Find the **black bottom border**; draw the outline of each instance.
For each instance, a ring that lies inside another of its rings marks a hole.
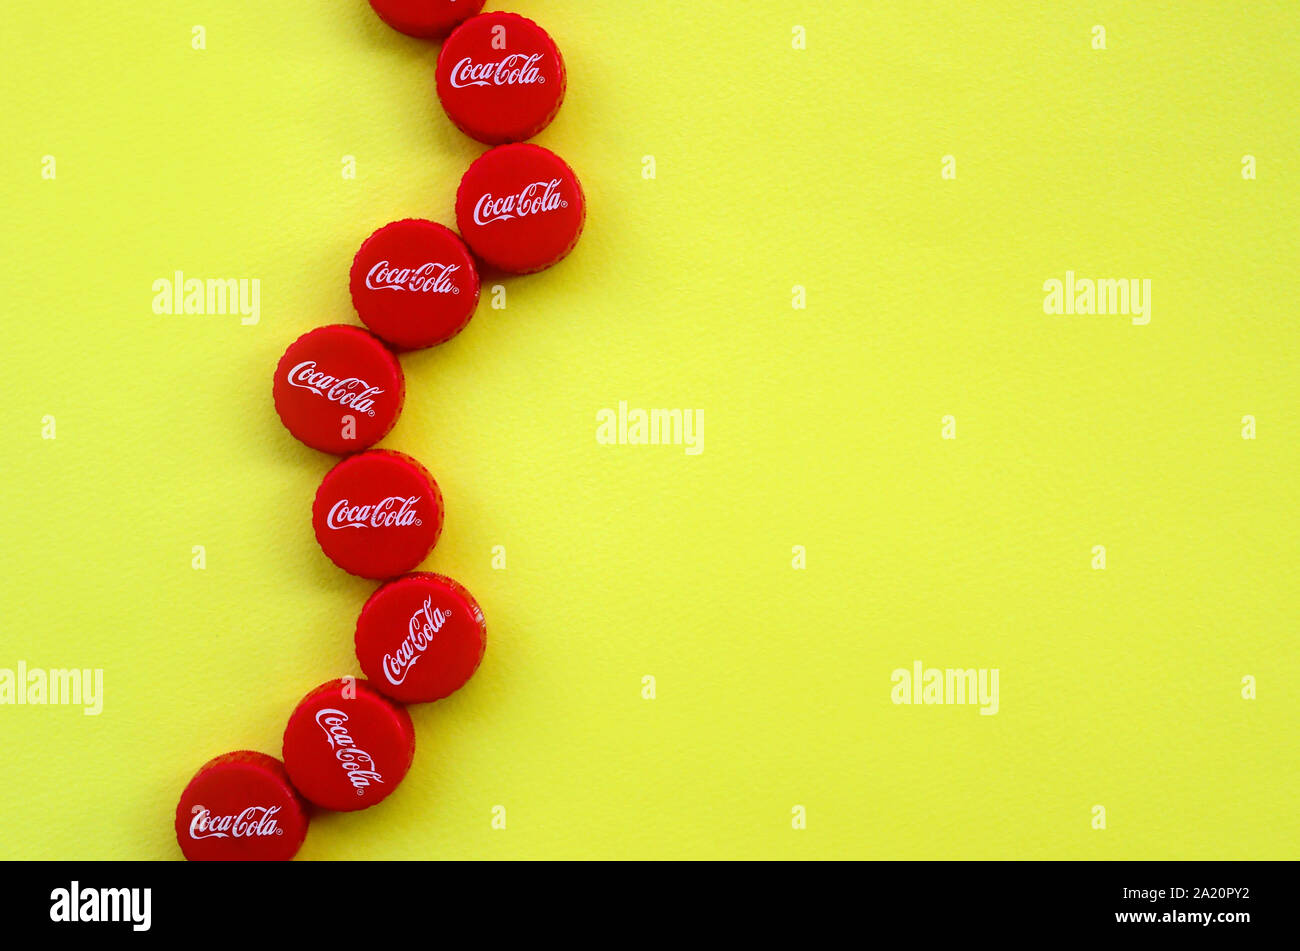
[[[840,923],[862,937],[901,929],[921,943],[937,937],[983,938],[1022,935],[1130,935],[1143,941],[1163,935],[1175,940],[1255,938],[1291,923],[1295,862],[923,862],[302,862],[286,864],[217,864],[99,862],[8,862],[0,905],[6,930],[75,933],[81,939],[169,937],[322,937],[350,944],[396,939],[413,929],[435,941],[446,926],[481,927],[486,935],[517,928],[524,939],[583,935],[620,941],[641,931],[664,938],[666,930],[770,933],[783,926],[805,932]],[[148,929],[143,931],[144,893],[102,890],[149,889]],[[114,917],[119,921],[71,921],[89,914]]]

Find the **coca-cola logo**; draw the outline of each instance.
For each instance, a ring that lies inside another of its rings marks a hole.
[[[305,389],[330,401],[336,402],[342,407],[373,417],[375,398],[384,392],[381,388],[373,386],[360,377],[336,377],[317,370],[317,361],[305,361],[291,368],[286,379],[291,386]]]
[[[380,528],[418,526],[422,523],[415,508],[420,496],[391,496],[377,503],[362,505],[354,505],[346,498],[338,500],[331,508],[327,517],[327,527],[333,530],[345,528]]]
[[[549,212],[568,207],[568,203],[560,193],[561,182],[559,178],[548,181],[537,181],[526,186],[517,193],[500,197],[485,192],[478,200],[474,209],[474,220],[476,224],[485,225],[495,221],[501,221]]]
[[[196,805],[191,812],[193,816],[189,828],[189,834],[192,839],[219,838],[240,838],[282,835],[283,831],[274,818],[280,810],[280,806],[249,806],[237,814],[221,815],[214,816],[207,807]]]
[[[349,717],[342,711],[332,708],[326,708],[317,712],[315,721],[322,730],[337,759],[358,796],[363,796],[372,783],[383,783],[382,778],[371,755],[357,746],[346,726]]]
[[[431,642],[434,635],[440,631],[451,615],[450,611],[432,607],[432,598],[426,598],[423,604],[409,619],[407,636],[394,653],[385,654],[382,664],[385,677],[393,686],[402,684]]]
[[[545,84],[546,79],[537,64],[542,60],[542,54],[513,53],[498,61],[476,63],[469,57],[462,58],[451,71],[450,83],[453,88],[464,88],[470,86],[494,86]]]
[[[414,268],[394,267],[386,260],[381,260],[372,267],[366,276],[366,288],[373,290],[388,289],[398,291],[407,290],[416,292],[460,294],[459,288],[451,279],[460,269],[460,265],[427,262]]]

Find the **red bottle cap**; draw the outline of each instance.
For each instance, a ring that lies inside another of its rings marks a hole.
[[[479,12],[483,7],[485,0],[370,0],[371,6],[383,21],[393,28],[408,35],[423,38],[436,38],[444,35],[459,23]]]
[[[358,619],[355,637],[357,655],[363,672],[375,688],[401,702],[424,702],[442,699],[460,688],[478,668],[486,647],[486,625],[481,609],[468,591],[454,580],[431,572],[413,573],[381,585],[367,600]]]
[[[443,503],[439,488],[425,467],[404,453],[385,450],[371,450],[342,460],[326,474],[314,498],[313,523],[319,546],[335,564],[354,575],[375,579],[390,578],[413,570],[430,552],[440,536],[443,519]]]
[[[291,714],[283,738],[284,765],[294,785],[308,801],[334,811],[353,811],[373,806],[391,794],[409,770],[414,755],[415,737],[410,715],[363,680],[347,677],[328,682],[308,693]]]
[[[533,21],[513,13],[495,12],[477,16],[461,24],[446,41],[439,54],[436,70],[438,95],[450,119],[466,134],[484,143],[495,144],[523,141],[542,131],[556,115],[565,95],[566,75],[562,56],[552,38]]]
[[[305,838],[309,822],[304,803],[291,784],[283,763],[272,757],[255,751],[237,751],[216,757],[201,767],[182,792],[176,811],[175,826],[177,839],[184,856],[190,861],[253,860],[289,860],[297,853]]]
[[[585,223],[585,202],[581,187],[572,169],[554,153],[533,144],[513,144],[496,147],[474,160],[462,178],[457,195],[456,210],[459,229],[467,244],[483,261],[510,273],[528,273],[545,269],[565,257],[576,244]]]
[[[275,371],[273,397],[277,413],[288,430],[303,443],[318,450],[341,455],[363,450],[388,435],[400,414],[404,400],[404,377],[398,360],[378,339],[357,326],[332,325],[314,329],[295,340],[286,350]]]
[[[352,299],[362,321],[377,335],[400,349],[417,349],[444,342],[457,334],[471,319],[478,303],[480,284],[474,260],[463,242],[450,229],[428,220],[406,219],[383,226],[366,239],[355,256],[350,275]]]

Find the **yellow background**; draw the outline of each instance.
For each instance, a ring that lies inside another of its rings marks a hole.
[[[589,197],[587,232],[571,258],[544,274],[505,281],[508,298],[447,345],[405,357],[408,404],[386,444],[427,462],[447,498],[446,532],[426,566],[464,580],[489,618],[488,655],[469,687],[445,702],[413,709],[419,748],[406,784],[375,810],[316,819],[300,857],[712,857],[1297,857],[1297,332],[1297,6],[1293,3],[874,3],[516,2],[556,37],[569,65],[569,97],[538,140],[572,162]],[[315,324],[356,321],[346,286],[351,255],[374,227],[403,216],[451,222],[459,173],[482,149],[450,126],[432,93],[437,46],[393,33],[360,0],[13,4],[4,27],[0,168],[6,216],[0,264],[5,340],[0,667],[104,667],[104,710],[1,706],[0,857],[178,858],[171,822],[178,793],[200,763],[231,748],[277,751],[285,718],[301,694],[330,677],[353,672],[352,624],[372,585],[332,567],[313,541],[309,503],[331,459],[293,442],[272,412],[270,376],[283,347]],[[1001,710],[891,704],[890,673],[914,662],[1000,668]],[[261,320],[153,314],[151,283],[174,272],[261,280]],[[619,404],[702,409],[704,452],[597,444],[596,412]],[[1152,280],[1152,320],[1044,315],[1042,284],[1065,274]],[[1242,155],[1258,157],[1258,181],[1242,180]],[[1258,700],[1240,698],[1242,676],[1258,677]],[[792,545],[807,546],[807,570],[791,569]],[[1092,546],[1106,545],[1108,569],[1091,570]],[[1090,828],[1093,805],[1107,807],[1107,830]],[[1240,438],[1245,414],[1258,418],[1258,439]],[[945,414],[957,418],[957,440],[939,438]],[[207,570],[191,569],[193,545],[206,546]],[[1106,26],[1107,50],[1092,50],[1093,25]],[[792,286],[807,287],[807,310],[792,308]]]

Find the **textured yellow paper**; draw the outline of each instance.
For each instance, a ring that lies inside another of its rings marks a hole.
[[[447,501],[446,533],[426,566],[458,577],[479,597],[490,624],[486,662],[467,689],[414,712],[419,750],[406,784],[374,811],[316,820],[302,858],[621,857],[1295,858],[1300,849],[1297,606],[1297,233],[1300,162],[1295,61],[1300,8],[1288,3],[875,3],[519,2],[557,38],[569,65],[569,99],[539,141],[572,162],[590,200],[587,233],[570,259],[544,274],[505,281],[506,308],[483,304],[467,331],[446,346],[408,356],[406,412],[384,445],[414,453],[434,471]],[[0,667],[103,668],[103,714],[56,706],[1,706],[0,857],[179,858],[170,823],[178,792],[202,761],[236,747],[274,752],[296,699],[326,678],[353,672],[352,625],[371,584],[340,573],[318,551],[308,522],[311,496],[331,460],[292,441],[271,410],[271,370],[287,343],[318,323],[355,321],[345,280],[353,252],[370,230],[398,216],[451,222],[458,175],[481,149],[450,126],[432,94],[436,46],[394,34],[360,0],[96,3],[14,4],[0,40],[4,443],[0,463]],[[1001,707],[894,705],[891,672],[925,666],[999,668]],[[704,448],[599,445],[597,412],[619,405],[701,410]],[[1078,277],[1150,279],[1151,318],[1045,315],[1043,282]],[[154,281],[185,276],[260,280],[260,318],[154,314]]]

